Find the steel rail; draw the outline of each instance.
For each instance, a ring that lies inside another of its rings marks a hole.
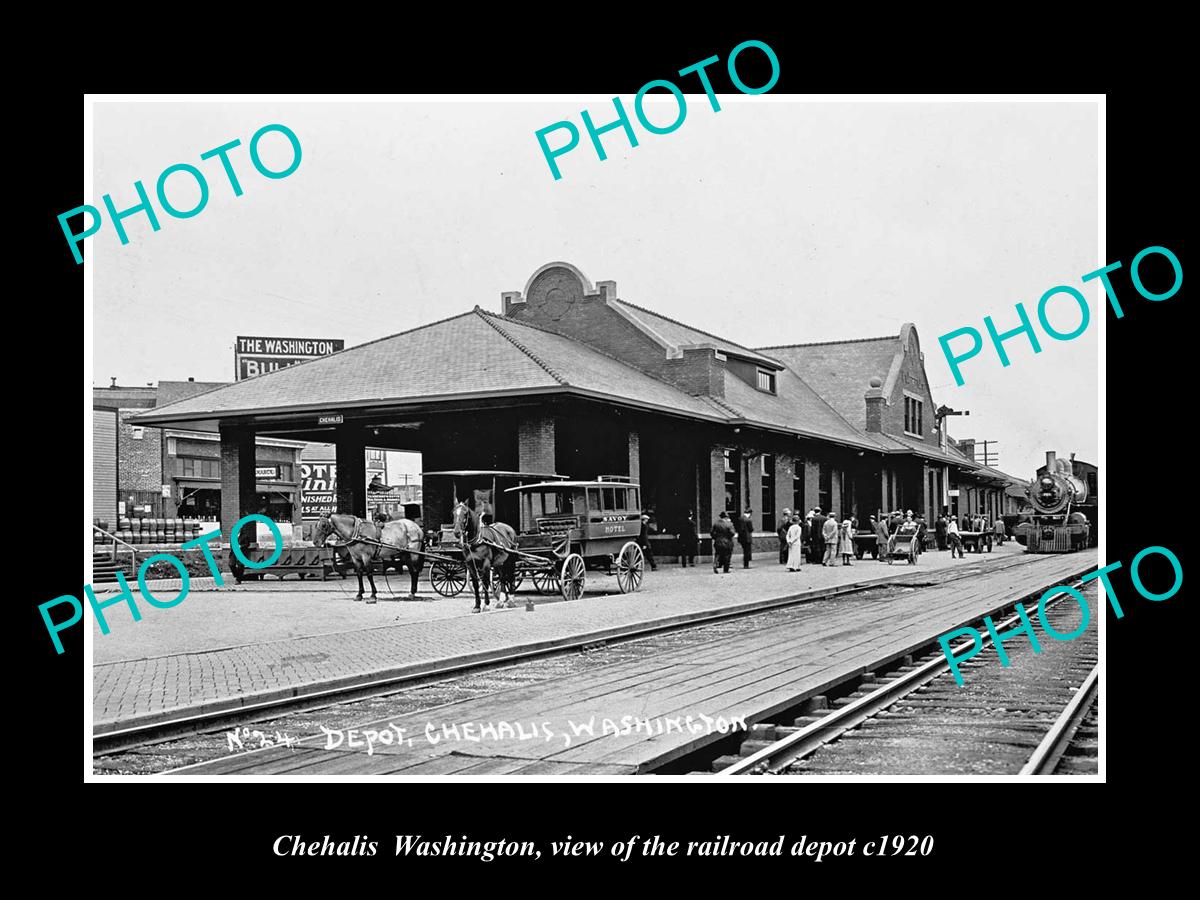
[[[719,777],[753,774],[775,774],[827,743],[834,740],[910,693],[943,674],[950,666],[944,653],[913,670],[885,684],[878,689],[858,699],[737,762],[715,774]],[[1020,615],[1014,614],[994,627],[998,631],[1021,620]],[[973,645],[975,641],[965,640],[951,648],[955,655]],[[992,643],[990,633],[982,636],[981,650]],[[1064,594],[1048,602],[1047,607],[1057,605],[1068,595]],[[1050,589],[1045,588],[1011,602],[1017,602]],[[1079,588],[1083,583],[1078,581],[1072,587]],[[981,616],[974,616],[970,621],[977,621]]]
[[[1074,695],[1021,770],[1019,775],[1051,775],[1069,746],[1081,722],[1088,712],[1098,692],[1098,681],[1099,667],[1097,664]]]

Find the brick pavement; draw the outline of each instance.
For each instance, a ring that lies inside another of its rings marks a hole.
[[[951,568],[976,569],[1007,561],[1023,552],[1014,542],[995,552],[952,561],[947,553],[925,553],[919,566],[886,566],[866,558],[850,567],[807,566],[791,574],[770,558],[759,560],[754,568],[714,576],[710,568],[686,569],[666,565],[647,575],[642,591],[625,596],[616,592],[615,579],[589,571],[588,592],[577,602],[549,602],[523,587],[518,608],[473,615],[468,594],[423,602],[381,601],[373,606],[352,601],[351,582],[256,582],[222,590],[196,591],[177,607],[164,610],[143,607],[143,621],[134,624],[123,606],[109,609],[110,635],[102,636],[94,625],[93,705],[94,727],[99,731],[203,709],[234,709],[249,703],[327,686],[360,683],[374,675],[414,674],[466,659],[484,660],[522,647],[530,649],[610,636],[660,620],[684,620],[731,607],[871,580],[882,580]],[[538,602],[533,614],[524,610],[526,596]]]

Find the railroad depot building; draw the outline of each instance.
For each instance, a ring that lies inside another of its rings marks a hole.
[[[334,443],[337,470],[336,505],[340,511],[367,514],[366,447],[421,452],[424,471],[473,470],[556,473],[575,479],[624,474],[642,485],[642,507],[654,513],[661,531],[671,534],[689,510],[695,512],[703,535],[719,511],[753,508],[755,528],[771,543],[781,510],[817,507],[866,522],[869,513],[897,508],[924,512],[929,521],[953,499],[985,510],[1016,511],[1005,490],[1015,479],[985,467],[948,440],[935,414],[916,328],[906,323],[897,335],[854,341],[750,349],[619,299],[615,281],[591,282],[569,263],[553,262],[536,270],[521,291],[503,292],[501,311],[473,310],[333,354],[157,407],[132,417],[133,423],[206,432],[220,439],[221,531],[256,510],[256,440]],[[452,502],[445,478],[423,483],[425,528],[436,528],[448,517]],[[490,499],[499,519],[517,521],[501,493]]]

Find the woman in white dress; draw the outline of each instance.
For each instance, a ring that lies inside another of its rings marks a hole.
[[[799,517],[794,515],[790,521],[790,525],[786,534],[786,539],[788,547],[788,559],[787,566],[789,571],[800,571],[802,556],[802,543],[803,531],[800,525]]]
[[[855,552],[851,520],[846,517],[841,526],[839,540],[839,550],[843,559],[843,566],[849,566],[853,564],[850,561],[851,557]]]

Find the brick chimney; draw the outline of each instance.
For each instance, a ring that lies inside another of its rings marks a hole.
[[[883,413],[885,402],[882,390],[882,380],[877,376],[870,379],[869,388],[865,395],[866,413],[866,431],[870,433],[883,433]]]
[[[960,439],[958,443],[959,450],[971,461],[975,461],[975,439]]]

